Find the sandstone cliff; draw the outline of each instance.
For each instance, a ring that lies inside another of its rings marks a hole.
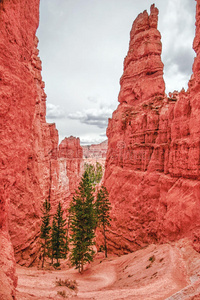
[[[8,214],[12,219],[13,207],[22,206],[24,201],[18,200],[26,198],[30,203],[30,213],[34,214],[36,208],[33,207],[34,203],[27,195],[27,190],[22,189],[22,183],[30,156],[32,156],[32,146],[33,136],[32,132],[33,128],[33,121],[36,116],[36,108],[41,105],[38,95],[40,89],[39,78],[37,70],[36,50],[35,46],[36,44],[35,33],[38,26],[39,14],[39,0],[34,1],[31,5],[25,0],[19,1],[1,1],[0,4],[0,99],[0,132],[1,136],[0,159],[0,179],[1,191],[0,195],[1,199],[0,213],[1,217],[0,226],[1,256],[0,261],[1,269],[8,277],[1,275],[0,299],[12,299],[11,291],[16,284],[14,272],[14,259],[8,231]],[[4,286],[8,281],[11,287],[7,286],[4,290]],[[16,230],[14,223],[11,230]],[[13,192],[13,188],[17,192],[17,196]],[[27,218],[24,213],[23,219]],[[20,211],[18,215],[20,219]]]
[[[40,246],[38,239],[41,222],[41,207],[44,200],[49,196],[53,207],[57,206],[59,199],[63,202],[70,197],[73,189],[76,185],[73,181],[77,182],[81,166],[82,154],[79,140],[71,138],[65,140],[58,149],[58,133],[54,124],[48,124],[45,119],[46,113],[46,96],[44,92],[44,84],[41,77],[41,62],[38,56],[37,45],[38,41],[35,35],[39,20],[39,0],[32,1],[22,0],[17,1],[11,0],[9,1],[0,1],[0,139],[1,143],[0,148],[0,284],[0,298],[8,300],[13,299],[17,279],[15,275],[15,260],[21,264],[30,265],[36,258]],[[75,151],[68,158],[67,152],[68,148]],[[62,152],[65,147],[66,153]]]
[[[110,198],[113,207],[112,214],[112,227],[109,233],[110,243],[110,248],[117,253],[131,251],[151,243],[157,243],[178,239],[186,236],[191,239],[196,249],[200,251],[200,216],[199,212],[200,198],[200,179],[199,166],[200,144],[200,85],[199,74],[200,48],[199,44],[200,32],[200,0],[197,4],[196,25],[196,36],[194,42],[194,49],[197,55],[193,67],[193,74],[189,83],[188,91],[174,92],[167,97],[164,92],[165,86],[163,79],[163,65],[160,58],[161,50],[160,34],[157,29],[157,22],[158,10],[152,5],[150,15],[145,11],[136,18],[131,31],[129,50],[124,62],[124,71],[121,81],[121,90],[119,94],[119,105],[109,122],[107,131],[108,141],[108,148],[106,164],[105,183],[110,193]]]

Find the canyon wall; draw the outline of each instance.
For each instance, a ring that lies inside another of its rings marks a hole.
[[[133,24],[130,35],[130,41],[128,53],[124,61],[124,71],[120,82],[121,88],[119,95],[119,105],[109,122],[107,130],[108,142],[108,148],[104,181],[109,192],[112,205],[112,226],[109,232],[109,244],[110,250],[119,253],[132,251],[151,243],[158,243],[175,240],[184,237],[190,238],[195,248],[200,251],[200,174],[199,170],[200,160],[200,79],[199,71],[200,59],[200,0],[198,0],[196,16],[196,34],[193,47],[197,55],[194,61],[193,74],[189,82],[187,91],[175,92],[165,96],[165,84],[163,78],[163,65],[161,59],[161,36],[157,29],[158,9],[152,4],[150,15],[145,11],[138,16]]]
[[[0,260],[1,270],[1,279],[0,298],[8,300],[12,299],[13,287],[16,286],[16,279],[14,271],[14,259],[12,247],[8,230],[8,218],[13,214],[12,201],[15,201],[15,207],[20,206],[19,197],[23,198],[25,193],[22,187],[22,174],[27,172],[27,165],[30,160],[33,138],[32,129],[33,119],[36,118],[36,107],[40,106],[38,97],[38,93],[41,88],[40,83],[37,77],[37,62],[34,58],[36,53],[36,42],[35,33],[38,26],[39,14],[39,0],[34,1],[31,5],[26,0],[16,1],[1,1],[0,4],[0,132],[1,136],[0,159],[0,181],[1,191],[0,195],[1,199],[0,213],[1,217],[0,226],[1,256]],[[30,209],[34,214],[33,202],[30,200]],[[14,195],[13,188],[18,191],[18,195]],[[24,219],[29,217],[24,215]],[[16,228],[11,228],[12,232]],[[35,104],[38,100],[38,105]],[[3,287],[7,284],[6,288]]]
[[[58,148],[58,133],[54,124],[48,124],[45,119],[46,113],[46,96],[44,92],[44,83],[41,76],[41,62],[38,56],[37,45],[38,41],[35,35],[39,20],[39,0],[30,1],[26,0],[0,1],[0,284],[0,298],[9,300],[14,298],[17,281],[15,274],[15,260],[21,264],[29,266],[34,262],[38,255],[40,244],[38,240],[41,222],[41,208],[44,200],[49,197],[55,212],[59,200],[66,209],[66,202],[70,198],[81,171],[82,153],[79,139],[72,138],[66,139]],[[68,156],[70,150],[70,158]]]

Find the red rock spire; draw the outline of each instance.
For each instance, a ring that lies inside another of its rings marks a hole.
[[[161,60],[161,50],[162,52],[161,35],[157,29],[158,13],[158,9],[152,4],[150,15],[145,11],[139,15],[134,22],[130,34],[130,41],[128,53],[124,61],[124,72],[120,80],[121,88],[119,96],[119,103],[125,102],[129,104],[140,103],[146,100],[154,97],[160,95],[164,96],[165,90],[165,84],[163,78],[163,64]]]

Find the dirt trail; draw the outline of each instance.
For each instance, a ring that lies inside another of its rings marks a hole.
[[[200,300],[200,255],[192,249],[188,241],[184,240],[176,244],[152,245],[146,248],[130,254],[119,257],[110,257],[107,259],[101,259],[97,256],[94,262],[90,265],[82,275],[78,273],[76,269],[65,269],[57,271],[45,271],[34,268],[29,268],[17,267],[18,278],[17,300],[32,300],[65,299],[56,293],[65,291],[66,298],[79,299],[83,299],[110,300],[114,299],[118,300],[122,299],[139,300],[167,299],[174,300],[178,299],[185,300],[193,299]],[[78,294],[68,288],[63,286],[59,287],[55,285],[56,280],[60,278],[64,280],[68,278],[77,281],[78,285]]]

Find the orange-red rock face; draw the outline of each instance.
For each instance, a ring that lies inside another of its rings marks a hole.
[[[199,212],[200,198],[200,175],[199,171],[200,161],[200,106],[199,55],[200,1],[197,0],[197,23],[196,36],[194,42],[194,48],[197,54],[193,67],[193,74],[189,83],[188,91],[175,92],[168,97],[164,93],[164,82],[162,76],[162,63],[160,57],[161,52],[160,35],[157,30],[157,9],[152,5],[150,17],[146,12],[139,15],[133,24],[129,50],[124,65],[124,73],[122,77],[119,98],[120,104],[114,113],[107,129],[108,141],[108,148],[106,164],[105,183],[110,193],[110,198],[113,207],[112,214],[112,226],[109,236],[111,250],[124,252],[133,250],[153,242],[160,242],[178,239],[187,236],[192,240],[196,249],[200,250],[199,232],[200,226],[200,216]]]
[[[72,155],[72,161],[58,149],[58,134],[54,124],[46,124],[46,96],[44,92],[44,84],[41,77],[41,64],[38,54],[37,45],[38,41],[35,35],[39,20],[39,0],[30,1],[26,0],[11,1],[0,1],[0,299],[12,299],[17,281],[15,274],[15,260],[21,264],[29,265],[36,259],[40,244],[38,240],[41,222],[41,207],[44,200],[49,197],[55,208],[66,192],[65,199],[70,196],[74,186],[73,180],[77,180],[81,159],[82,152],[76,156]],[[77,151],[81,149],[79,140],[67,139],[65,143],[65,149],[69,148]],[[65,185],[66,181],[70,184]]]
[[[158,9],[153,6],[152,4],[150,17],[146,11],[139,15],[133,24],[130,35],[131,39],[130,38],[129,50],[124,62],[124,72],[121,78],[121,88],[119,96],[119,102],[131,105],[142,102],[156,96],[164,96],[165,88],[163,77],[163,65],[160,58],[162,48],[161,41],[161,35],[157,29]]]
[[[65,139],[60,143],[57,156],[51,160],[51,185],[50,196],[52,207],[52,212],[56,211],[59,200],[60,201],[64,210],[68,209],[74,193],[77,188],[80,181],[80,178],[83,172],[83,150],[80,144],[80,139],[72,136]]]
[[[14,273],[14,259],[13,252],[8,231],[8,216],[12,215],[12,210],[11,205],[17,207],[24,204],[19,202],[19,198],[26,198],[30,203],[29,209],[26,212],[28,217],[30,212],[35,212],[33,205],[34,201],[28,197],[26,189],[22,188],[23,175],[27,170],[28,157],[32,154],[33,126],[33,119],[36,118],[36,104],[40,88],[40,78],[38,78],[38,63],[36,59],[36,46],[35,33],[38,25],[39,15],[39,0],[37,0],[32,3],[26,0],[14,1],[1,1],[0,4],[0,142],[0,184],[1,188],[0,199],[0,239],[1,243],[0,264],[1,274],[0,299],[12,299],[13,287],[17,285]],[[13,225],[11,231],[16,230]],[[13,190],[18,191],[16,195]],[[2,271],[7,277],[3,276]],[[4,287],[7,282],[7,288]],[[25,213],[23,218],[25,219]]]

